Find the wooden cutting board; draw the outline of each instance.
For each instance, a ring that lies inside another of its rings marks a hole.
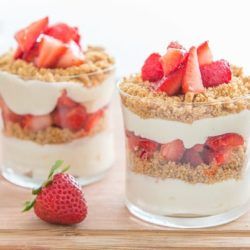
[[[113,105],[115,110],[114,115],[116,131],[116,161],[112,169],[105,179],[95,184],[90,185],[84,188],[87,201],[88,201],[89,213],[87,219],[79,225],[75,226],[60,226],[50,225],[39,220],[32,212],[26,213],[21,213],[22,203],[27,200],[32,198],[30,190],[24,189],[11,184],[0,177],[0,249],[154,249],[159,248],[163,249],[174,248],[205,249],[220,249],[239,248],[243,249],[250,248],[250,212],[236,221],[223,226],[207,229],[184,230],[160,227],[146,223],[130,215],[123,203],[124,197],[124,176],[125,172],[124,145],[121,116],[119,105],[117,98]]]

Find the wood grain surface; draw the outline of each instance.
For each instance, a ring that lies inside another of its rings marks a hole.
[[[113,104],[115,112],[114,113],[116,140],[116,160],[114,166],[105,179],[95,184],[90,185],[84,188],[87,201],[88,201],[89,213],[87,219],[81,224],[74,226],[60,226],[50,225],[39,220],[32,212],[26,213],[20,213],[24,201],[31,198],[30,190],[18,187],[9,183],[0,176],[0,249],[158,249],[168,249],[172,248],[177,249],[185,248],[192,249],[229,249],[233,248],[240,249],[250,249],[250,212],[239,219],[229,224],[213,228],[206,229],[184,230],[160,227],[146,223],[130,215],[123,203],[124,197],[124,176],[125,172],[124,145],[121,117],[119,105],[116,96],[116,100]]]

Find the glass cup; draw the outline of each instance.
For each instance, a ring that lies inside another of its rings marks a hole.
[[[229,222],[237,218],[246,212],[249,206],[250,190],[249,147],[250,125],[250,95],[224,102],[196,103],[173,102],[169,103],[158,99],[139,97],[135,90],[135,95],[125,93],[118,84],[120,91],[125,129],[127,162],[126,181],[126,205],[131,213],[143,220],[160,225],[183,228],[195,228],[215,226]]]
[[[61,77],[55,82],[47,82],[38,80],[34,78],[22,79],[16,75],[4,72],[1,72],[1,81],[0,88],[3,124],[2,143],[2,174],[8,180],[18,185],[33,188],[39,186],[46,177],[51,167],[56,160],[63,160],[71,166],[69,172],[76,177],[81,185],[86,185],[102,178],[112,165],[114,158],[113,136],[110,104],[114,88],[115,78],[115,68],[114,67],[103,70],[100,70],[94,73],[75,75],[68,75]]]

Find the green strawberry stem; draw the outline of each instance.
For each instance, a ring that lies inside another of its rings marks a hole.
[[[38,195],[41,191],[43,187],[47,187],[48,185],[52,183],[54,175],[58,173],[65,173],[70,167],[69,165],[65,167],[60,171],[59,170],[60,167],[62,166],[63,162],[62,160],[57,160],[53,166],[52,166],[47,179],[42,185],[42,186],[36,189],[33,189],[32,192],[33,195]],[[30,201],[26,201],[24,205],[24,209],[22,210],[23,212],[28,211],[34,206],[36,199],[36,197],[34,200]]]

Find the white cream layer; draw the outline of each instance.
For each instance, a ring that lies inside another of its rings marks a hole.
[[[181,215],[200,216],[213,215],[225,212],[229,210],[245,204],[250,200],[250,189],[249,174],[245,176],[242,180],[237,181],[233,179],[214,184],[190,184],[180,180],[174,179],[158,180],[155,178],[131,172],[127,172],[127,176],[126,195],[128,200],[140,208],[148,212],[158,215],[181,216]]]
[[[207,137],[212,136],[218,135],[226,133],[237,133],[241,135],[247,140],[250,136],[250,111],[246,110],[239,113],[225,116],[204,119],[198,120],[190,124],[174,121],[159,119],[143,119],[125,107],[123,107],[124,120],[126,129],[135,133],[135,135],[145,138],[153,140],[159,143],[164,143],[169,142],[176,139],[181,139],[184,143],[187,148],[191,147],[198,143],[204,143]]]
[[[47,114],[54,110],[58,99],[64,89],[66,90],[69,97],[75,101],[84,104],[86,107],[88,112],[94,112],[109,103],[113,92],[115,79],[115,76],[113,72],[102,84],[95,87],[87,88],[80,84],[75,82],[56,82],[50,83],[37,80],[24,80],[16,75],[0,71],[0,93],[6,103],[11,110],[20,115],[24,114],[41,115]]]
[[[53,145],[42,145],[26,140],[21,140],[4,136],[2,136],[2,151],[3,165],[10,168],[20,174],[24,174],[32,172],[34,179],[44,179],[47,175],[49,170],[54,162],[59,159],[64,160],[65,164],[69,164],[71,167],[69,172],[74,175],[83,178],[97,175],[108,169],[112,164],[114,160],[114,154],[113,135],[111,131],[104,131],[93,136],[75,140],[73,142]]]

